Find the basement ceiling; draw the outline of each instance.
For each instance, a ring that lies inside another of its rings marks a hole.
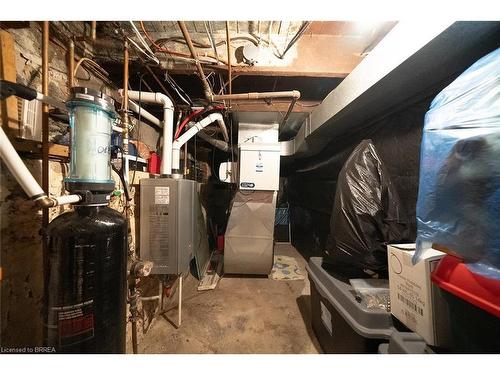
[[[228,21],[231,44],[231,57],[234,92],[265,91],[297,89],[301,91],[303,100],[320,101],[346,76],[351,72],[396,23],[384,22],[367,24],[342,21],[303,22],[271,21]],[[188,94],[198,97],[202,96],[201,82],[196,77],[194,62],[176,54],[189,55],[189,51],[176,21],[135,22],[129,22],[98,22],[97,29],[98,39],[111,40],[107,48],[95,48],[95,58],[110,71],[112,77],[118,84],[121,79],[123,40],[125,35],[141,47],[139,35],[145,40],[160,62],[156,64],[136,49],[131,54],[131,75],[143,70],[143,65],[148,64],[162,80],[166,72],[178,81]],[[221,90],[227,79],[226,21],[185,21],[186,25],[206,72],[216,92]],[[249,62],[243,58],[245,47],[252,48],[256,55],[255,62]],[[300,37],[291,45],[295,35],[305,27]],[[150,77],[148,81],[152,86],[156,86],[155,80]]]
[[[387,22],[368,23],[341,21],[227,21],[231,50],[232,92],[237,93],[300,90],[301,98],[282,133],[285,139],[293,138],[305,118],[370,52],[397,23]],[[109,77],[118,87],[122,86],[123,70],[123,42],[128,39],[130,47],[130,89],[160,92],[167,92],[178,105],[185,105],[178,92],[167,79],[167,74],[195,104],[202,104],[204,98],[202,85],[177,21],[109,21],[97,23],[97,42],[84,51],[109,73]],[[226,21],[184,21],[214,93],[228,93],[228,60]],[[275,101],[231,102],[231,110],[237,118],[280,119],[286,113],[289,101]],[[69,22],[59,22],[63,31]],[[158,108],[150,107],[154,113]]]

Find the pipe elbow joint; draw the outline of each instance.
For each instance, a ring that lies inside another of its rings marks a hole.
[[[167,95],[160,93],[155,93],[155,99],[157,103],[162,104],[163,108],[166,109],[174,110],[174,106],[172,101],[171,100]]]
[[[47,196],[44,196],[34,201],[42,208],[49,208],[54,207],[57,205],[57,201],[54,199]]]

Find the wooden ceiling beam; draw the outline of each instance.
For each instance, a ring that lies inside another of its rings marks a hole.
[[[276,76],[285,77],[309,77],[332,78],[345,78],[350,72],[334,72],[316,71],[312,70],[308,71],[300,70],[296,70],[284,67],[255,67],[239,66],[233,68],[232,71],[233,76],[239,75],[246,76],[261,76],[278,77]],[[184,65],[178,66],[174,66],[168,69],[169,73],[174,74],[196,74],[196,69]],[[209,72],[214,71],[218,72],[223,71],[227,71],[227,68],[222,66],[216,67],[204,66],[204,71]]]

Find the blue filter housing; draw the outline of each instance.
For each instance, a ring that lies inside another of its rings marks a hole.
[[[426,115],[421,148],[420,179],[417,207],[417,249],[413,262],[419,261],[423,251],[433,244],[438,244],[446,247],[465,260],[473,271],[486,276],[500,279],[500,62],[500,49],[497,49],[475,63],[435,97]]]

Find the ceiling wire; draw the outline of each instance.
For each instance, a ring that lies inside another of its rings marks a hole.
[[[135,25],[133,21],[129,21],[129,22],[132,27],[135,34],[141,43],[149,54],[153,61],[154,61],[158,64],[159,64],[159,60],[158,59],[155,55],[154,53],[144,39]]]
[[[211,26],[210,21],[204,21],[204,25],[209,41],[211,44],[214,51],[217,62],[219,64],[220,62],[218,54],[217,49],[213,35],[212,29]]]
[[[283,59],[285,55],[290,49],[300,38],[309,26],[312,23],[308,21],[304,21],[301,26],[290,42],[290,43],[287,44],[285,49],[283,53],[279,56],[279,58]],[[287,34],[287,38],[288,40],[288,36]]]
[[[142,30],[146,37],[158,51],[163,52],[169,54],[173,56],[178,56],[186,58],[191,58],[189,59],[193,60],[190,54],[172,51],[158,45],[149,34],[145,29],[143,21],[139,21],[141,26]],[[210,58],[217,60],[215,56],[210,55],[206,54],[205,57]],[[219,60],[222,62],[226,64],[227,64],[224,60]],[[201,63],[204,60],[200,60]]]

